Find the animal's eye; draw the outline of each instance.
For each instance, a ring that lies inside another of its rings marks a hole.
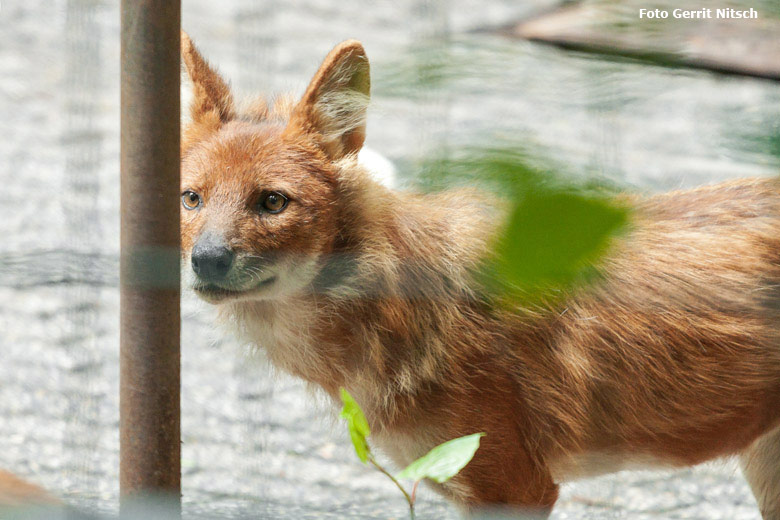
[[[261,199],[260,204],[263,210],[273,214],[280,213],[288,205],[288,198],[279,192],[271,192],[264,195]]]
[[[181,197],[183,206],[188,210],[193,210],[200,206],[202,202],[200,196],[196,193],[190,190],[186,190],[188,191],[183,192]]]

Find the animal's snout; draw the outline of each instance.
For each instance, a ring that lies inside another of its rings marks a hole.
[[[235,254],[222,239],[211,235],[207,235],[200,238],[193,248],[191,258],[192,269],[203,281],[214,282],[224,279],[227,275],[234,261]]]

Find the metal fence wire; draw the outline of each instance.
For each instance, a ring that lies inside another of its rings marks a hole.
[[[563,50],[507,37],[506,28],[521,19],[564,6],[557,0],[406,0],[369,4],[355,0],[229,1],[184,0],[181,24],[241,97],[290,91],[300,94],[324,55],[338,42],[352,37],[364,41],[373,70],[367,145],[396,163],[402,188],[421,184],[431,158],[453,157],[469,145],[516,145],[530,163],[581,179],[593,178],[645,193],[752,175],[775,175],[780,168],[780,83]],[[120,191],[120,4],[106,0],[0,0],[0,412],[0,466],[37,483],[69,504],[66,508],[0,512],[0,518],[111,518],[119,514],[120,210],[127,193]],[[356,462],[347,435],[329,408],[299,382],[267,367],[259,350],[242,344],[215,324],[215,311],[183,288],[181,304],[181,443],[182,511],[185,518],[405,518],[406,506],[390,482]],[[730,461],[672,472],[632,472],[567,484],[552,518],[675,518],[758,519],[749,489]],[[422,489],[417,518],[457,519],[459,512],[430,490]],[[146,501],[124,509],[128,518],[177,517],[178,503]],[[182,76],[184,107],[190,93]],[[767,18],[780,16],[766,7]]]

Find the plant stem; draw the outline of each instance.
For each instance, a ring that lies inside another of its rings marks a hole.
[[[406,499],[409,505],[410,512],[410,516],[411,520],[415,520],[414,502],[414,498],[410,496],[400,483],[384,468],[379,464],[376,461],[373,456],[374,455],[369,455],[369,462],[376,468],[385,475],[392,480],[392,481],[398,488],[402,493]],[[416,489],[416,482],[415,484],[415,491]]]

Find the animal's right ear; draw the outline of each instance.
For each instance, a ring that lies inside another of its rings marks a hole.
[[[192,122],[197,125],[205,125],[209,127],[217,127],[235,117],[233,97],[228,85],[220,75],[213,69],[209,65],[194,45],[188,35],[182,30],[181,35],[181,53],[183,62],[193,85],[193,97],[190,108]]]

